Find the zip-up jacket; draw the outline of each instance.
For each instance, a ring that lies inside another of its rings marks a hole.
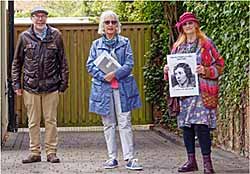
[[[64,50],[64,46],[61,34],[59,30],[48,25],[46,37],[42,40],[37,37],[33,29],[33,24],[29,29],[21,33],[17,42],[12,67],[12,78],[14,91],[15,90],[23,88],[29,92],[36,93],[44,93],[56,91],[63,92],[67,89],[68,85],[68,80],[69,74],[67,62]],[[21,80],[23,77],[23,86]]]

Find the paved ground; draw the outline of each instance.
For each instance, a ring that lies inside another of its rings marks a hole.
[[[156,131],[145,130],[143,131],[135,131],[134,134],[137,152],[136,155],[144,166],[144,170],[135,172],[125,169],[121,154],[121,146],[119,146],[119,167],[111,170],[103,169],[102,164],[106,158],[106,147],[104,137],[102,131],[90,132],[59,132],[59,142],[58,155],[62,162],[58,164],[53,164],[46,162],[44,150],[42,154],[42,162],[30,164],[22,164],[21,160],[28,155],[28,148],[29,140],[27,132],[21,132],[11,135],[8,141],[2,149],[1,152],[1,173],[4,174],[59,174],[96,174],[100,173],[115,174],[137,173],[142,174],[166,174],[177,173],[177,168],[186,160],[184,147],[180,138],[167,132],[163,134]],[[217,173],[249,173],[249,163],[248,159],[240,157],[234,154],[217,149],[213,149],[214,166]],[[199,169],[200,170],[194,174],[203,173],[202,170],[203,170],[200,151],[197,148],[197,153]],[[42,132],[42,140],[44,136]],[[118,136],[116,141],[119,141]]]

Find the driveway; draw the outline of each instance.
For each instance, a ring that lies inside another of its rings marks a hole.
[[[29,164],[22,164],[21,160],[28,155],[29,151],[28,152],[29,141],[28,132],[24,132],[12,133],[5,145],[1,150],[1,173],[6,174],[66,174],[96,174],[100,173],[115,174],[137,173],[142,174],[165,174],[178,173],[177,169],[186,159],[185,149],[181,138],[173,134],[161,129],[153,130],[138,130],[134,131],[135,144],[136,152],[136,156],[144,167],[143,171],[130,171],[124,168],[125,163],[122,159],[122,156],[119,135],[117,139],[119,151],[119,167],[115,169],[110,170],[102,168],[102,164],[107,158],[107,153],[105,141],[102,131],[78,131],[74,129],[67,131],[59,131],[59,137],[58,156],[61,160],[61,163],[57,164],[53,164],[46,162],[46,158],[43,145],[42,158],[42,162]],[[214,148],[212,154],[214,166],[217,173],[249,173],[249,164],[248,159],[238,156],[229,152]],[[197,147],[197,154],[199,170],[194,174],[203,173],[203,169],[200,151]],[[44,138],[44,131],[41,134],[42,143]]]

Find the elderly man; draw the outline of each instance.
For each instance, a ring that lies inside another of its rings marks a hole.
[[[20,34],[17,42],[12,69],[12,74],[13,86],[15,93],[19,96],[23,95],[24,104],[27,109],[28,122],[30,142],[30,149],[31,153],[27,158],[22,161],[22,163],[26,163],[41,162],[40,126],[41,116],[42,113],[45,121],[45,148],[47,156],[47,161],[53,163],[59,163],[60,161],[56,155],[57,149],[57,108],[59,101],[59,92],[64,92],[68,86],[68,67],[65,55],[63,42],[61,34],[58,29],[52,27],[47,24],[46,25],[48,12],[42,7],[36,7],[31,12],[31,16],[32,24],[30,28]],[[21,76],[23,76],[23,80],[21,81]]]

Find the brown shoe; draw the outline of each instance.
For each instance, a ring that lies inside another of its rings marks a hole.
[[[47,155],[47,161],[53,163],[60,163],[60,159],[57,157],[55,153],[50,153],[52,154]]]
[[[204,169],[204,174],[211,174],[215,173],[214,169],[213,168],[212,162],[210,154],[208,155],[203,155],[203,159]]]
[[[184,172],[197,171],[198,169],[197,163],[196,160],[195,155],[194,153],[190,154],[192,153],[188,154],[188,160],[185,164],[178,168],[178,172]]]
[[[22,160],[23,165],[24,164],[28,163],[41,162],[41,156],[31,155],[29,155],[26,159]]]

